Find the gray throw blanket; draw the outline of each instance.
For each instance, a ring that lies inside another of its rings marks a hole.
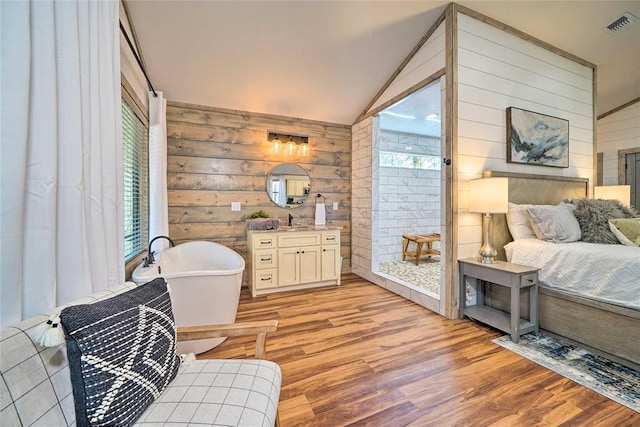
[[[246,220],[245,225],[245,229],[250,230],[275,230],[279,228],[279,219],[263,218],[255,218]]]

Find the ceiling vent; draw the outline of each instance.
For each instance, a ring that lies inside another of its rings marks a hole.
[[[638,18],[626,11],[625,13],[606,27],[609,33],[616,35],[621,33],[627,30],[634,24],[638,23]]]

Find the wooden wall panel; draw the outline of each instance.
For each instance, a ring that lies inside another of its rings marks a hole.
[[[290,212],[297,221],[305,221],[313,225],[315,208],[313,195],[320,193],[327,198],[327,224],[344,227],[341,234],[342,243],[343,271],[350,271],[351,243],[351,127],[343,125],[179,103],[169,102],[167,108],[168,160],[168,189],[170,236],[178,242],[193,240],[208,240],[218,242],[234,249],[246,258],[247,252],[244,222],[253,211],[262,210],[285,223]],[[273,204],[266,193],[266,178],[269,172],[279,164],[286,162],[297,163],[308,172],[311,182],[311,196],[307,203],[295,209],[285,209]],[[274,155],[267,140],[268,131],[309,137],[310,155],[305,158]],[[230,207],[232,202],[241,202],[241,212],[233,212]],[[338,202],[338,210],[331,209],[333,202]]]

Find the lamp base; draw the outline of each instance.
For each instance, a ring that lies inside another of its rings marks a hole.
[[[491,214],[486,213],[483,217],[484,239],[482,247],[480,249],[479,254],[480,256],[479,261],[484,264],[493,264],[497,263],[496,259],[497,251],[491,246],[492,226],[491,228],[492,222]]]
[[[486,264],[494,264],[498,263],[494,256],[482,256],[478,259],[481,263]]]

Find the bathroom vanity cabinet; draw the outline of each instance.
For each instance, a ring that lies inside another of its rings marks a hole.
[[[248,271],[252,295],[255,296],[269,293],[340,284],[341,259],[340,252],[340,227],[316,227],[304,228],[286,228],[282,230],[270,231],[247,231],[249,256]]]

